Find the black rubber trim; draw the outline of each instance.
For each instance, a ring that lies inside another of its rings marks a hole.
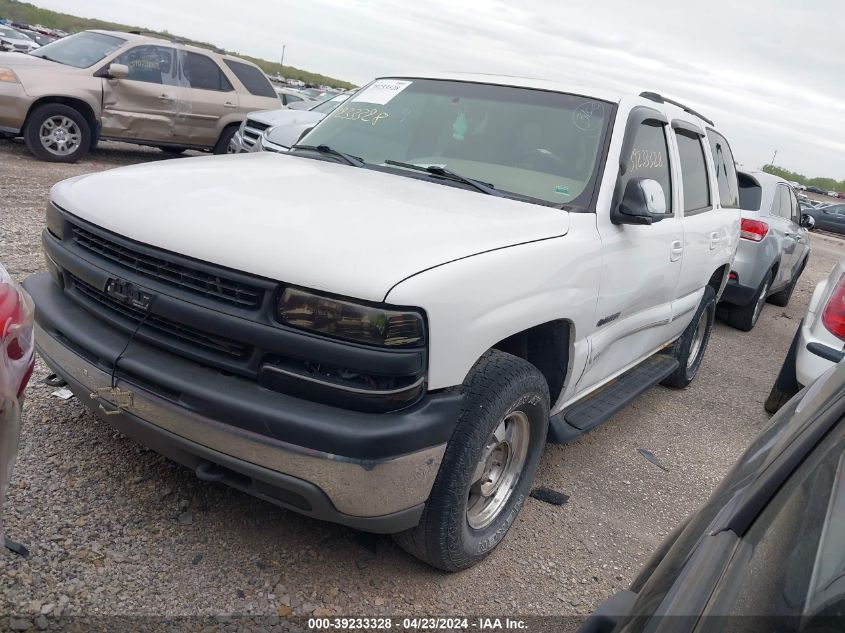
[[[336,408],[331,402],[321,403],[309,402],[269,390],[250,380],[209,368],[136,340],[128,348],[120,360],[118,376],[180,406],[210,418],[288,443],[355,459],[378,460],[405,454],[448,442],[455,427],[462,397],[458,390],[428,394],[411,407],[390,413],[372,414]],[[73,351],[110,373],[114,360],[126,344],[128,335],[108,326],[69,299],[48,273],[40,273],[25,279],[24,286],[36,302],[36,322]]]
[[[426,353],[423,347],[405,350],[376,348],[322,337],[276,324],[258,322],[238,316],[247,312],[233,308],[227,311],[218,306],[212,307],[185,293],[157,288],[154,281],[123,269],[112,272],[96,265],[79,253],[70,250],[45,229],[41,236],[45,253],[63,269],[92,286],[102,291],[109,279],[120,278],[157,296],[150,310],[152,314],[254,347],[260,351],[244,362],[216,360],[216,364],[244,375],[256,376],[264,354],[274,354],[353,369],[366,373],[390,376],[406,376],[418,374],[426,368]],[[183,355],[189,355],[199,362],[210,362],[206,355],[179,347],[165,336],[139,332],[138,337]],[[105,309],[97,312],[97,317],[108,322],[111,326],[130,333],[135,325],[117,314]],[[268,291],[268,297],[274,294]]]
[[[313,518],[341,524],[365,531],[388,534],[410,529],[418,524],[424,505],[418,505],[392,514],[374,517],[358,517],[339,512],[325,493],[313,483],[250,463],[206,447],[153,425],[130,413],[126,412],[106,416],[99,413],[86,388],[48,361],[48,365],[68,382],[69,387],[84,405],[96,413],[100,418],[132,439],[189,468],[202,480],[220,482],[276,505]]]
[[[840,362],[845,356],[845,351],[833,348],[817,342],[811,342],[806,345],[807,350],[813,354],[831,362],[836,363]]]
[[[729,281],[725,286],[720,301],[722,303],[728,303],[733,305],[744,306],[749,304],[757,292],[758,288],[749,288],[738,283]]]

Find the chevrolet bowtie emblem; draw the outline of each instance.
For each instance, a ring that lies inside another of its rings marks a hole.
[[[98,389],[90,394],[91,399],[95,400],[103,398],[110,402],[118,408],[114,409],[107,409],[101,404],[99,405],[101,410],[107,415],[115,415],[120,414],[121,410],[127,410],[133,406],[133,395],[131,391],[125,391],[117,387],[103,387]]]

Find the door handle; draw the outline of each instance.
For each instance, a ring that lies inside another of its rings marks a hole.
[[[722,238],[720,232],[713,232],[710,236],[710,250],[714,250],[721,244]]]
[[[683,250],[683,243],[678,240],[672,242],[671,246],[670,257],[670,261],[674,262],[679,260],[682,256]]]
[[[235,108],[239,107],[235,104],[230,102],[225,102],[223,105],[228,108]]]
[[[171,95],[163,94],[158,97],[159,100],[166,102],[173,102],[175,101],[175,97]]]

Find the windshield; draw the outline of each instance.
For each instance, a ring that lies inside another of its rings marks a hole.
[[[35,51],[31,55],[78,68],[87,68],[100,61],[124,44],[126,40],[114,36],[91,32],[81,32],[56,41]]]
[[[324,114],[330,113],[332,111],[349,98],[349,95],[341,94],[326,99],[309,109],[312,111]]]
[[[441,80],[389,80],[378,80],[359,92],[325,118],[302,142],[311,146],[324,145],[362,159],[369,165],[384,165],[387,159],[416,165],[444,167],[465,177],[488,183],[502,192],[528,196],[544,203],[588,206],[597,174],[600,156],[612,111],[611,104],[582,96],[514,87]]]

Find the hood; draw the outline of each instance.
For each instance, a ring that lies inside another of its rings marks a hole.
[[[44,68],[54,69],[58,66],[63,65],[30,55],[18,52],[0,52],[0,67],[6,67],[11,68],[17,72],[19,69],[36,70]]]
[[[294,124],[302,122],[311,123],[315,120],[321,120],[325,115],[315,112],[284,108],[253,112],[249,113],[247,118],[267,125],[271,127],[286,124]]]
[[[285,121],[276,124],[265,132],[267,139],[272,143],[288,148],[297,142],[300,138],[304,131],[313,126],[324,118],[326,115],[322,113],[309,111],[299,111],[297,117],[289,117]]]
[[[486,251],[565,234],[569,226],[569,214],[565,211],[342,164],[264,151],[260,153],[181,159],[127,167],[70,179],[55,185],[50,195],[57,205],[89,222],[142,243],[278,281],[372,301],[381,301],[395,284],[425,269]]]

